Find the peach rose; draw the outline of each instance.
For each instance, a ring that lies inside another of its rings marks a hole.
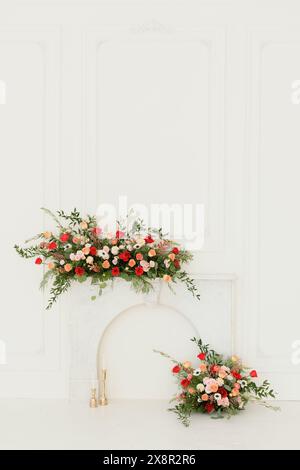
[[[171,261],[174,261],[175,259],[175,254],[174,253],[170,253],[168,256]]]
[[[227,376],[227,373],[223,370],[221,369],[218,374],[219,377],[223,379]]]
[[[80,239],[77,237],[73,237],[72,241],[73,241],[74,244],[79,244],[80,243]]]
[[[234,388],[231,393],[231,397],[232,395],[234,397],[239,395],[239,390],[235,388]]]
[[[166,274],[163,276],[163,280],[166,282],[170,282],[172,279],[173,278],[169,275]]]
[[[195,388],[191,387],[190,388],[189,386],[188,391],[191,395],[194,395],[196,392]]]
[[[143,256],[142,253],[137,253],[136,255],[136,259],[139,260],[143,260]]]
[[[108,260],[106,260],[102,263],[102,267],[105,269],[108,269],[110,266],[110,264]]]
[[[207,394],[203,394],[201,397],[202,401],[207,401],[209,398]]]
[[[199,367],[201,371],[201,372],[205,372],[207,369],[207,368],[206,364],[201,363]]]
[[[190,361],[186,361],[183,363],[183,367],[186,369],[189,369],[191,366],[191,362]]]
[[[82,251],[84,255],[88,255],[90,251],[90,247],[84,247],[83,246]]]
[[[55,268],[55,264],[53,262],[49,262],[51,263],[48,263],[48,269],[52,270],[53,269]]]
[[[52,232],[48,231],[46,231],[43,233],[43,237],[47,239],[48,239],[52,236]]]
[[[72,269],[72,265],[68,263],[66,265],[65,263],[64,269],[66,272],[70,272]]]
[[[217,383],[213,383],[210,385],[210,389],[212,393],[213,393],[217,392],[218,388],[218,384]]]
[[[149,258],[150,257],[152,257],[156,256],[156,251],[154,249],[150,249],[148,253]]]
[[[82,221],[80,224],[81,229],[86,230],[88,227],[88,225],[86,221]]]
[[[116,239],[112,239],[110,243],[113,245],[116,245],[118,242],[118,240]]]
[[[129,266],[131,267],[135,266],[136,262],[134,259],[130,259],[128,263]]]

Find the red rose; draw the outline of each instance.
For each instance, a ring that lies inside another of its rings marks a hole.
[[[188,379],[182,379],[181,381],[181,385],[183,388],[187,388],[189,386],[190,382]]]
[[[75,268],[75,274],[78,276],[82,276],[86,273],[85,272],[84,268],[83,268],[79,266]]]
[[[102,229],[98,227],[93,227],[92,229],[92,233],[97,236],[98,236],[102,233]]]
[[[113,276],[119,276],[120,272],[119,268],[118,267],[114,267],[114,269],[113,267],[111,271],[112,275]]]
[[[54,240],[52,243],[51,241],[48,245],[48,249],[51,250],[55,250],[57,248],[57,244]]]
[[[224,387],[219,387],[218,392],[219,393],[221,394],[222,398],[224,398],[228,396],[228,393]]]
[[[242,379],[242,376],[237,372],[233,370],[232,372],[231,370],[231,374],[235,379],[240,380]]]
[[[216,365],[212,365],[210,369],[212,373],[215,373],[219,371],[219,367],[215,364]]]
[[[172,372],[176,374],[180,372],[181,368],[179,365],[175,365],[172,370]]]
[[[124,237],[125,233],[123,231],[117,230],[116,233],[116,238],[120,239]]]
[[[179,260],[175,259],[174,261],[174,265],[176,269],[179,269],[180,268],[180,264]]]
[[[250,376],[254,378],[257,377],[257,373],[256,370],[252,370],[250,373]]]
[[[131,256],[130,252],[127,250],[119,254],[119,258],[125,262],[128,262]]]
[[[90,249],[89,254],[93,256],[95,256],[97,253],[97,248],[95,246],[91,246]]]
[[[206,354],[205,353],[201,353],[199,354],[198,354],[197,358],[201,359],[199,360],[204,360],[206,356]]]
[[[35,264],[40,265],[42,262],[42,260],[40,257],[36,258],[35,263]]]
[[[205,409],[208,413],[211,413],[214,409],[214,404],[209,402],[207,404],[206,402]]]
[[[60,239],[62,243],[67,242],[70,236],[68,233],[63,233],[60,235]]]
[[[179,249],[176,247],[175,247],[172,249],[172,253],[176,254],[175,255],[179,254]]]
[[[144,240],[145,240],[145,242],[149,244],[154,242],[154,239],[150,236],[152,235],[148,235]]]
[[[135,274],[138,276],[142,276],[142,275],[144,272],[143,268],[140,266],[139,266],[135,268]]]

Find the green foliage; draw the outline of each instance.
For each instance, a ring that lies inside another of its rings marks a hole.
[[[35,257],[36,256],[48,256],[48,254],[45,250],[41,249],[39,245],[36,245],[31,247],[25,248],[21,248],[20,246],[16,245],[14,245],[14,248],[19,255],[23,258],[27,258],[26,259]]]
[[[64,293],[68,290],[71,284],[71,278],[65,275],[56,275],[54,279],[53,285],[50,291],[50,298],[47,306],[46,309],[49,310],[57,300],[58,296],[59,296]]]

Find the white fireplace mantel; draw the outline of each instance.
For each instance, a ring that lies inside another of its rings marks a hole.
[[[234,337],[234,300],[233,302],[235,276],[230,274],[201,274],[194,277],[201,296],[200,302],[196,299],[181,285],[176,286],[176,294],[173,294],[165,283],[161,280],[158,296],[147,296],[136,294],[125,281],[119,280],[111,287],[106,288],[101,296],[94,301],[89,298],[96,293],[95,288],[86,284],[77,284],[64,299],[63,308],[69,313],[70,349],[69,397],[73,399],[87,399],[92,380],[103,365],[104,356],[111,377],[118,373],[111,370],[120,367],[129,349],[136,347],[141,352],[143,344],[142,334],[154,350],[158,347],[169,353],[177,354],[186,347],[186,354],[190,354],[190,336],[197,336],[224,352],[231,353]],[[141,398],[143,392],[139,390],[140,395],[136,396],[125,383],[128,375],[124,375],[122,386],[118,387],[115,383],[110,387],[115,398]],[[114,342],[114,335],[120,335],[120,326],[117,320],[122,318],[122,345],[110,349],[110,342]],[[145,366],[139,369],[152,368],[152,356],[147,356]],[[153,389],[152,393],[157,398],[164,398]],[[148,322],[147,331],[142,330],[144,322]],[[134,324],[129,320],[134,314]],[[155,363],[158,368],[157,357]]]

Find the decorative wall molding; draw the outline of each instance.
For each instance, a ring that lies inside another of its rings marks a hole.
[[[255,364],[262,370],[277,374],[289,374],[295,371],[295,366],[287,356],[288,352],[284,348],[284,355],[280,347],[277,354],[268,354],[262,350],[260,343],[262,331],[262,320],[264,313],[261,306],[261,276],[260,267],[261,263],[260,254],[260,238],[263,232],[260,225],[261,203],[261,189],[262,141],[263,137],[262,120],[263,67],[265,54],[272,48],[287,46],[300,46],[300,35],[298,29],[288,28],[250,28],[248,36],[248,49],[247,54],[248,58],[247,71],[248,80],[247,99],[247,119],[246,123],[247,133],[246,137],[245,192],[245,215],[244,224],[247,229],[245,246],[248,252],[244,275],[246,283],[244,303],[245,308],[243,336],[245,340],[244,345],[245,354],[250,355]],[[289,354],[292,355],[292,346]],[[280,269],[278,275],[282,275]]]
[[[83,130],[85,134],[86,150],[83,158],[87,163],[87,165],[96,168],[95,175],[99,174],[99,167],[102,157],[99,150],[99,142],[101,138],[98,131],[99,127],[98,120],[99,111],[97,107],[98,98],[99,65],[97,55],[99,49],[109,44],[115,46],[127,44],[146,46],[152,41],[156,44],[199,44],[207,50],[208,58],[208,69],[204,71],[208,76],[208,107],[207,111],[208,133],[208,152],[205,158],[208,174],[208,187],[206,198],[208,202],[206,213],[206,231],[205,236],[206,246],[202,253],[219,252],[224,251],[225,238],[224,231],[225,211],[224,202],[225,198],[224,191],[225,184],[224,163],[224,130],[225,46],[225,28],[202,28],[188,30],[166,27],[156,20],[152,20],[128,32],[125,28],[89,28],[83,37],[85,55],[84,62],[86,66],[85,87],[84,95],[87,99],[87,107],[85,111],[87,127]],[[101,197],[101,183],[96,179],[93,184],[85,183],[88,207],[97,207]]]
[[[43,134],[43,141],[41,174],[35,176],[43,180],[43,192],[37,206],[59,207],[60,193],[60,186],[56,185],[57,191],[54,190],[54,182],[59,181],[57,177],[60,164],[60,118],[61,110],[60,95],[61,91],[60,72],[60,28],[46,28],[20,26],[16,27],[4,27],[0,26],[0,45],[12,45],[16,47],[26,45],[39,48],[41,55],[41,64],[43,71],[42,84],[41,82],[42,92],[41,115]],[[60,367],[59,347],[60,339],[60,326],[59,307],[56,307],[51,316],[45,310],[46,298],[41,296],[41,302],[40,311],[36,314],[42,317],[41,328],[35,332],[40,338],[40,346],[34,351],[29,352],[21,350],[7,351],[7,364],[1,366],[1,372],[7,372],[47,370],[55,370]],[[38,162],[30,162],[30,166],[38,168]],[[25,305],[20,298],[20,313]],[[20,64],[23,58],[20,56]],[[25,68],[26,63],[22,63]]]

